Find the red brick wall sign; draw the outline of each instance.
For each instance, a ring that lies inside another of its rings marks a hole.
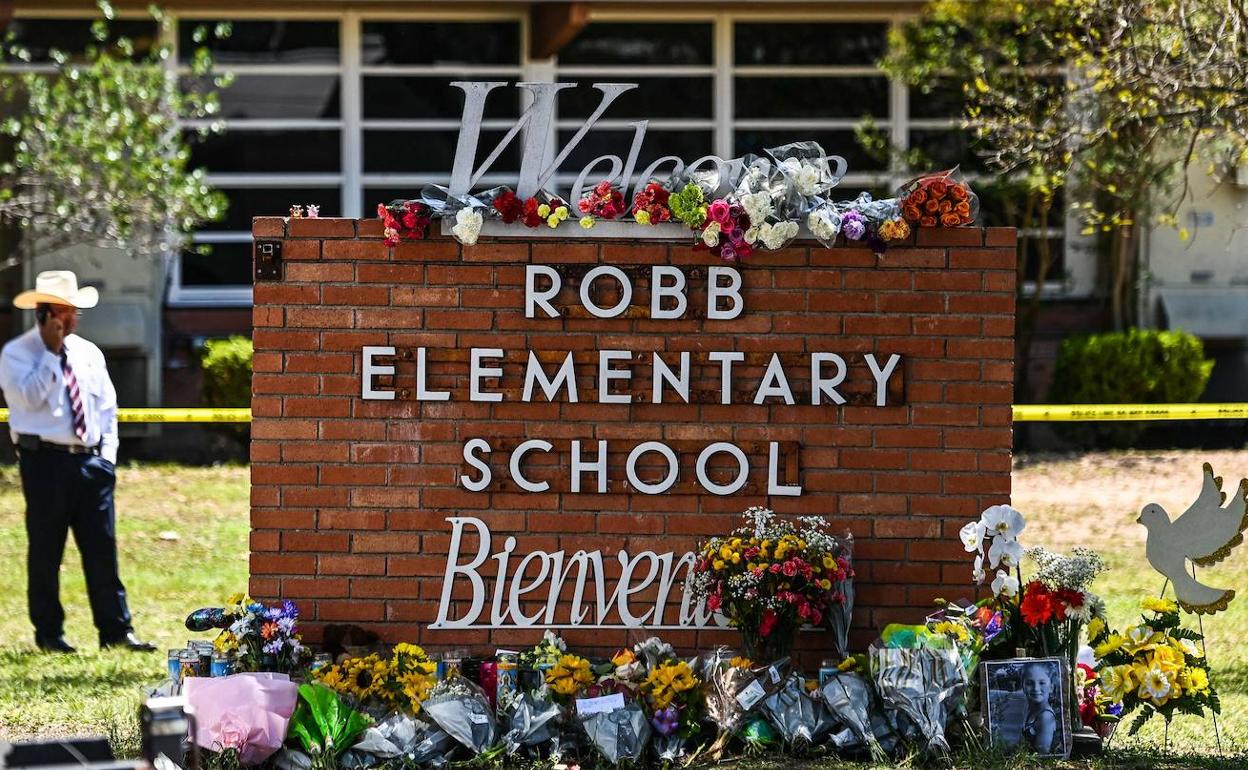
[[[525,644],[553,626],[578,645],[604,649],[620,646],[642,625],[689,649],[733,638],[683,594],[695,541],[736,527],[743,509],[760,504],[783,514],[817,514],[855,535],[859,590],[854,639],[861,646],[889,621],[919,619],[934,598],[969,594],[969,566],[956,535],[961,523],[1009,496],[1014,308],[1014,232],[994,229],[925,230],[879,257],[866,249],[800,242],[742,263],[724,263],[680,241],[483,239],[472,247],[439,236],[387,249],[376,220],[259,218],[253,224],[258,250],[280,244],[281,262],[272,278],[255,283],[252,472],[251,590],[255,596],[299,601],[314,639],[326,623],[354,622],[377,630],[384,638],[442,646]],[[802,644],[818,648],[821,634],[807,634]]]

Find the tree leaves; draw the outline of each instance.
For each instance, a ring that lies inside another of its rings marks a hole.
[[[84,242],[156,257],[182,246],[200,223],[220,218],[225,212],[226,197],[208,187],[205,170],[189,168],[190,154],[179,121],[206,117],[217,113],[215,91],[206,88],[184,95],[166,49],[158,49],[136,60],[132,43],[122,38],[107,45],[112,8],[101,2],[102,19],[93,24],[92,33],[98,42],[77,58],[54,51],[55,75],[34,71],[5,72],[0,79],[11,116],[0,125],[0,132],[15,139],[13,161],[0,170],[0,218],[19,224],[49,249]],[[16,60],[29,60],[29,55],[9,44],[3,53]]]

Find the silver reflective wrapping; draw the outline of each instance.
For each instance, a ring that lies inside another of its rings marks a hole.
[[[522,747],[536,747],[552,742],[559,735],[559,722],[561,711],[558,705],[529,693],[523,693],[500,715],[503,734],[501,740],[508,754],[514,754]]]
[[[793,673],[788,676],[779,690],[767,697],[763,703],[763,712],[789,746],[806,747],[821,744],[836,726],[835,721],[823,706],[805,692],[803,676]]]
[[[862,676],[855,672],[838,672],[830,677],[821,688],[824,705],[836,721],[846,729],[834,734],[832,740],[838,749],[867,749],[875,762],[881,762],[884,758],[884,750],[875,736],[871,722],[873,698],[870,686]]]
[[[627,702],[624,708],[585,716],[580,719],[590,744],[609,762],[617,765],[623,761],[636,761],[642,756],[651,734],[651,728],[640,705],[634,702]]]
[[[870,647],[869,654],[872,676],[886,714],[905,738],[918,742],[923,750],[931,754],[948,754],[949,746],[945,733],[948,718],[958,709],[967,688],[967,680],[957,649],[906,649],[881,647],[878,642]]]

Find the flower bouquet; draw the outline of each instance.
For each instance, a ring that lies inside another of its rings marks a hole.
[[[808,754],[811,749],[820,745],[836,726],[836,722],[826,709],[806,691],[804,678],[800,674],[790,673],[778,690],[767,697],[763,703],[763,711],[789,748],[797,754]]]
[[[741,633],[748,657],[761,661],[774,661],[787,655],[802,624],[817,626],[832,622],[834,614],[844,612],[846,620],[852,608],[847,599],[847,589],[853,575],[847,543],[827,533],[827,522],[818,517],[801,517],[795,522],[779,518],[769,509],[754,507],[744,513],[745,524],[724,537],[714,537],[699,545],[691,579],[695,600],[706,602],[709,609],[723,613]]]
[[[635,195],[631,211],[632,216],[638,224],[653,225],[668,221],[672,218],[672,213],[668,206],[670,191],[657,182],[651,181]]]
[[[610,711],[604,711],[581,716],[581,723],[590,744],[609,763],[617,766],[623,763],[637,763],[642,756],[651,733],[650,725],[642,708],[636,701],[626,700],[624,707]]]
[[[482,689],[461,676],[443,680],[434,686],[424,704],[425,713],[444,731],[479,758],[495,745],[497,726],[493,711]]]
[[[1097,617],[1088,625],[1088,638],[1094,649],[1096,680],[1101,695],[1112,703],[1121,703],[1121,716],[1140,711],[1130,726],[1128,733],[1133,736],[1155,715],[1160,715],[1168,724],[1177,712],[1204,717],[1206,709],[1215,714],[1221,714],[1220,700],[1210,680],[1208,663],[1199,644],[1204,639],[1200,633],[1182,627],[1177,603],[1162,599],[1147,599],[1141,603],[1141,623],[1117,633]]]
[[[520,653],[518,660],[518,682],[521,689],[529,692],[544,691],[546,686],[545,673],[555,666],[566,653],[567,647],[566,643],[561,637],[550,630],[546,630],[542,638],[534,647]]]
[[[452,236],[463,245],[473,245],[477,242],[484,223],[484,215],[475,208],[469,207],[459,208],[455,213],[455,223],[451,229]]]
[[[544,224],[553,230],[569,217],[569,208],[560,198],[547,196],[539,197],[535,196],[526,200],[523,204],[520,220],[523,225],[530,228],[536,228]]]
[[[561,656],[555,664],[545,672],[545,681],[554,699],[564,705],[571,705],[578,695],[595,683],[595,678],[588,659],[575,655],[567,654]]]
[[[385,244],[390,247],[397,246],[403,240],[420,240],[425,238],[432,219],[432,212],[429,206],[419,200],[409,200],[397,199],[388,204],[378,204],[377,213],[383,224]]]
[[[973,193],[957,167],[949,170],[920,176],[902,185],[898,192],[901,208],[902,217],[910,226],[935,227],[954,227],[970,225],[974,223],[979,207],[978,197]]]
[[[968,685],[968,680],[957,645],[944,636],[931,633],[925,626],[906,626],[890,625],[869,649],[871,674],[885,711],[900,734],[909,740],[916,741],[924,752],[936,756],[946,756],[950,750],[946,732],[947,723],[961,705]]]
[[[598,219],[609,220],[614,220],[626,212],[628,208],[624,202],[623,194],[620,190],[612,186],[609,180],[603,180],[579,200],[577,206],[582,215],[580,222],[581,227],[585,229],[591,229]]]
[[[838,749],[866,748],[874,762],[883,763],[886,759],[886,753],[876,736],[872,721],[874,699],[870,685],[858,672],[846,670],[837,672],[828,678],[821,687],[824,704],[835,720],[844,727],[848,734],[844,736],[833,735],[832,740]]]
[[[716,761],[721,758],[729,742],[745,722],[749,709],[741,703],[740,697],[743,692],[754,680],[751,660],[734,655],[728,648],[721,647],[703,657],[701,664],[702,677],[706,684],[705,691],[706,718],[717,727],[717,736],[709,750],[709,759]]]
[[[313,674],[317,681],[340,694],[352,696],[361,707],[372,706],[381,710],[395,710],[412,715],[419,713],[422,705],[437,682],[437,664],[417,645],[402,643],[394,646],[391,656],[387,658],[375,653],[365,656],[348,658],[338,663],[321,666]]]
[[[640,688],[651,727],[655,730],[654,746],[659,757],[665,764],[678,760],[684,753],[687,742],[700,731],[703,701],[700,681],[687,661],[668,659],[652,667]]]
[[[699,236],[699,242],[694,248],[707,248],[712,255],[728,260],[732,260],[748,257],[752,252],[753,246],[747,234],[756,235],[758,231],[751,231],[752,224],[742,205],[725,198],[714,200],[706,209],[706,215]]]
[[[291,673],[301,668],[311,656],[302,642],[298,629],[298,609],[292,601],[285,601],[279,606],[266,606],[253,600],[245,594],[239,593],[229,597],[223,610],[225,615],[231,619],[230,625],[219,633],[212,643],[218,652],[235,654],[237,661],[236,669],[240,671],[265,671]]]

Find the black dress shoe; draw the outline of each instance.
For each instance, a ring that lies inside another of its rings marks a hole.
[[[133,631],[129,631],[122,636],[114,638],[108,639],[101,638],[100,645],[101,649],[110,648],[125,648],[137,652],[153,652],[157,649],[155,645],[151,643],[143,641],[136,636]]]
[[[63,635],[51,638],[44,638],[36,637],[36,644],[39,650],[46,652],[50,652],[68,654],[73,654],[78,651],[64,640]]]

